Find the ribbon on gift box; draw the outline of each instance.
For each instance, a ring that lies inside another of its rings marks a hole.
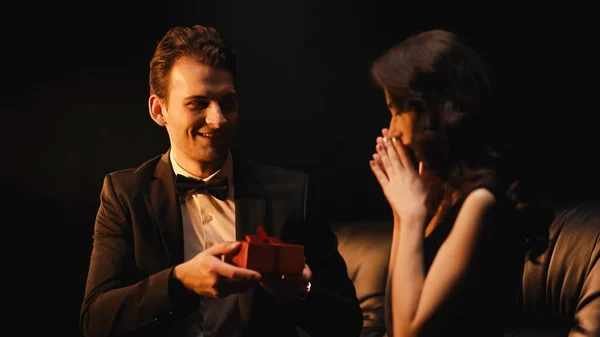
[[[257,230],[257,234],[250,235],[246,235],[245,237],[247,242],[254,243],[267,243],[280,245],[286,243],[277,238],[268,236],[266,232],[263,227],[264,226],[258,226]]]

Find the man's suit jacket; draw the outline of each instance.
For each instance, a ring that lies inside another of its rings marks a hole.
[[[94,239],[80,320],[82,332],[86,336],[171,336],[178,322],[198,308],[199,297],[191,293],[186,302],[169,296],[169,279],[174,266],[183,262],[183,238],[179,199],[175,191],[175,177],[167,152],[148,161],[136,169],[121,170],[107,175],[104,180],[94,230]],[[297,336],[296,325],[312,336],[359,336],[362,325],[362,316],[353,284],[348,277],[345,263],[337,249],[337,239],[320,212],[313,196],[314,190],[307,174],[260,165],[240,158],[234,153],[234,184],[237,240],[243,240],[246,234],[254,234],[258,225],[263,225],[268,234],[287,242],[305,245],[306,262],[313,272],[312,288],[308,298],[295,304],[279,304],[260,286],[238,296],[244,336]]]

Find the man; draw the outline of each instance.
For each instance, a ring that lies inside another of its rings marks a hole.
[[[94,231],[94,242],[80,320],[84,336],[298,336],[298,328],[312,336],[359,336],[362,325],[362,316],[353,285],[348,277],[345,263],[337,249],[337,239],[316,207],[312,185],[306,174],[261,165],[244,159],[231,148],[238,114],[234,82],[235,70],[234,56],[214,29],[198,25],[172,28],[158,44],[150,66],[150,87],[149,108],[151,119],[167,130],[171,145],[169,151],[150,160],[135,169],[121,170],[107,175],[104,181]],[[286,242],[305,246],[305,265],[302,275],[276,278],[227,263],[223,257],[235,254],[246,234],[255,234],[260,225],[267,233]]]

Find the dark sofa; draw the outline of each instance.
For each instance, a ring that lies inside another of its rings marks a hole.
[[[600,254],[600,202],[580,202],[551,207],[544,221],[537,221],[537,225],[532,227],[534,234],[527,239],[527,250],[523,257],[522,292],[522,303],[516,303],[519,326],[505,328],[505,336],[524,337],[558,336],[579,337],[600,337],[600,265],[598,261]],[[340,221],[333,224],[335,232],[338,236],[340,252],[347,263],[349,276],[354,282],[364,316],[363,336],[385,336],[384,315],[384,298],[391,239],[392,223],[384,221],[366,221],[348,222]]]

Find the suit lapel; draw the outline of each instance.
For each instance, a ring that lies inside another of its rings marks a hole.
[[[245,236],[249,234],[255,234],[258,226],[265,224],[266,206],[266,194],[260,170],[246,161],[234,156],[234,186],[236,214],[236,240],[245,240]],[[242,321],[242,326],[247,327],[249,318],[250,310],[252,304],[254,291],[248,291],[238,296]]]
[[[175,265],[183,262],[183,232],[180,206],[178,198],[175,191],[175,176],[170,161],[169,152],[166,152],[161,158],[156,167],[154,176],[149,186],[148,193],[145,197],[145,201],[149,210],[152,212],[169,258],[171,265]]]

